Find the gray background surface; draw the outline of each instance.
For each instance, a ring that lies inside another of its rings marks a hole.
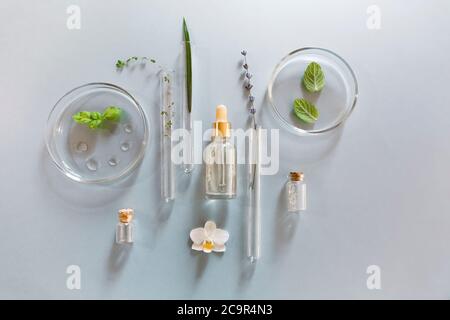
[[[449,188],[450,166],[449,50],[450,2],[442,1],[191,1],[31,1],[3,0],[0,4],[0,96],[1,106],[0,259],[0,298],[369,298],[450,298],[450,242]],[[159,180],[157,80],[152,69],[115,72],[115,59],[135,55],[151,55],[165,65],[175,65],[180,48],[182,15],[187,18],[201,63],[201,71],[194,116],[209,127],[217,103],[227,104],[232,111],[230,117],[234,127],[244,127],[247,118],[239,75],[240,49],[248,49],[260,119],[265,128],[278,128],[264,99],[269,78],[275,64],[291,50],[306,46],[328,47],[342,56],[351,64],[359,80],[360,94],[356,109],[343,128],[326,137],[301,138],[280,130],[280,170],[277,175],[262,177],[263,221],[262,258],[253,270],[245,259],[243,178],[238,198],[226,205],[205,202],[202,198],[202,173],[198,167],[190,181],[180,180],[179,196],[170,215],[160,209]],[[112,82],[130,90],[143,104],[152,124],[152,138],[141,167],[129,180],[109,186],[85,186],[70,181],[57,171],[46,152],[44,134],[47,116],[56,100],[73,87],[92,81]],[[190,251],[189,230],[203,224],[209,217],[231,233],[226,254],[204,256]],[[296,167],[306,172],[309,190],[308,212],[298,218],[285,215],[281,196],[286,173]],[[113,242],[117,208],[130,207],[136,209],[136,241],[130,252],[122,252]],[[79,264],[82,272],[82,290],[67,290],[66,285],[66,267]],[[366,268],[373,263],[381,268],[382,290],[368,290]],[[71,3],[81,6],[81,30],[68,30],[66,9]],[[381,30],[369,30],[366,26],[367,6],[377,4],[381,10]]]

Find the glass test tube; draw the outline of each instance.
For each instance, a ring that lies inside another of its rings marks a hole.
[[[161,147],[161,197],[167,202],[171,201],[175,199],[175,187],[174,166],[171,155],[173,145],[172,144],[172,131],[174,124],[175,103],[173,97],[173,90],[174,72],[161,70],[160,73],[160,87],[161,91],[160,112],[160,127],[161,139],[160,143]]]
[[[252,263],[256,262],[260,257],[261,228],[260,203],[260,168],[261,128],[257,127],[256,129],[252,129],[249,146],[250,146],[249,154],[248,171],[249,176],[248,197],[247,230],[247,255]]]

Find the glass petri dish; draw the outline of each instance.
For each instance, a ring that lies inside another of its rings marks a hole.
[[[133,171],[138,165],[144,156],[149,137],[148,123],[144,111],[135,98],[125,90],[115,85],[107,83],[90,83],[75,88],[64,95],[54,106],[48,118],[46,134],[46,140],[47,148],[53,162],[62,173],[73,180],[84,183],[108,183],[123,177]],[[94,130],[73,121],[72,116],[76,113],[82,111],[97,111],[102,112],[107,106],[116,106],[123,109],[119,123],[105,122],[105,126]]]
[[[278,63],[273,72],[268,87],[268,96],[273,112],[283,127],[298,135],[313,135],[327,132],[343,124],[355,107],[358,94],[358,84],[353,71],[345,60],[330,50],[320,48],[308,47],[294,50],[286,56]],[[302,80],[305,69],[313,61],[320,64],[325,76],[325,86],[320,92],[310,93],[304,88]],[[319,119],[313,124],[309,124],[301,120],[294,114],[293,103],[296,98],[304,98],[313,103],[319,111]]]

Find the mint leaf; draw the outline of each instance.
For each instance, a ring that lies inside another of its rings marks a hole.
[[[91,121],[91,113],[86,111],[82,111],[72,116],[73,120],[78,123],[80,124],[84,124],[89,125]]]
[[[83,125],[87,125],[89,128],[94,129],[98,128],[102,125],[105,120],[114,122],[118,122],[120,119],[122,111],[120,108],[113,106],[109,106],[104,110],[103,114],[99,112],[95,112],[83,111],[77,113],[72,116],[73,120],[78,123]]]
[[[122,111],[121,109],[115,106],[110,106],[106,108],[103,113],[103,118],[110,121],[118,122],[120,119]]]
[[[90,116],[91,120],[101,120],[102,118],[102,114],[99,112],[90,112]]]
[[[80,124],[87,125],[88,127],[93,129],[99,127],[103,121],[102,114],[99,112],[94,112],[82,111],[78,113],[73,115],[72,117],[74,121]]]
[[[307,67],[304,73],[303,79],[303,83],[306,89],[310,92],[317,92],[321,90],[324,86],[325,84],[325,79],[324,74],[321,67],[318,63],[314,62],[311,62]]]
[[[72,116],[73,120],[77,122],[78,123],[86,123],[90,122],[90,113],[88,112],[80,112]]]
[[[294,102],[294,112],[297,117],[307,123],[314,123],[318,120],[319,114],[318,110],[317,109],[313,104],[308,101],[304,99],[300,99],[296,98]]]
[[[102,123],[103,121],[100,119],[94,119],[96,120],[91,120],[89,124],[88,123],[89,128],[94,129],[98,128]]]

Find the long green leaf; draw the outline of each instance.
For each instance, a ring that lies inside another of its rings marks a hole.
[[[186,70],[186,83],[187,99],[187,103],[188,111],[191,112],[192,110],[192,64],[191,49],[189,32],[187,26],[185,18],[183,18],[183,30],[185,46]]]

